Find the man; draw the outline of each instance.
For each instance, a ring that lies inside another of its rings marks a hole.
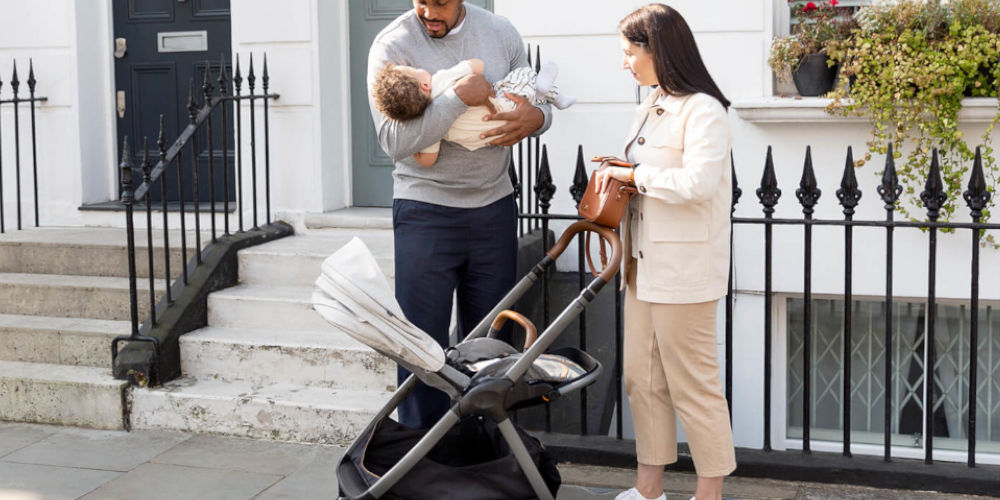
[[[552,120],[549,106],[535,107],[519,96],[512,97],[518,105],[513,111],[488,115],[487,120],[505,120],[482,135],[492,139],[487,147],[472,151],[446,141],[442,143],[437,163],[428,168],[418,166],[412,155],[442,139],[454,121],[471,106],[487,105],[492,89],[490,82],[499,80],[512,70],[529,64],[521,37],[508,20],[460,0],[413,0],[414,8],[396,19],[375,38],[369,54],[368,86],[370,96],[375,74],[389,63],[418,67],[433,73],[467,59],[478,58],[486,63],[483,75],[469,75],[431,102],[421,117],[405,121],[390,121],[380,114],[369,97],[371,111],[381,147],[395,160],[393,216],[396,271],[396,296],[407,318],[443,345],[447,345],[453,295],[457,289],[458,324],[461,337],[473,329],[514,284],[516,276],[516,206],[507,170],[511,146],[530,134],[544,133]],[[426,428],[434,424],[448,409],[449,397],[438,391],[421,385],[398,407],[399,422],[414,428]],[[400,384],[409,373],[400,368]]]

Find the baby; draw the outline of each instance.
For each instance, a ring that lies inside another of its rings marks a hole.
[[[483,75],[484,63],[478,59],[469,59],[461,62],[450,68],[436,72],[433,76],[427,70],[401,65],[388,65],[376,75],[373,87],[373,96],[377,109],[388,118],[401,121],[420,117],[432,100],[454,86],[463,77],[473,74]],[[557,66],[550,61],[545,61],[537,74],[529,67],[522,67],[514,70],[493,85],[496,96],[489,99],[498,112],[512,111],[517,105],[502,93],[508,92],[526,97],[532,105],[551,103],[559,109],[564,109],[575,103],[575,98],[560,94],[554,82],[558,72]],[[448,141],[453,142],[473,151],[485,146],[493,138],[481,139],[479,134],[503,125],[504,121],[484,121],[483,117],[491,113],[487,106],[474,106],[458,117],[444,137]],[[413,156],[421,166],[430,167],[436,163],[440,146],[439,141]]]

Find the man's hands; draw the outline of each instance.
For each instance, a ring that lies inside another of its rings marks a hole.
[[[463,102],[469,106],[485,106],[490,109],[490,113],[496,113],[496,108],[489,99],[494,93],[492,86],[481,74],[473,74],[462,78],[455,84],[454,91]]]
[[[486,116],[484,120],[503,120],[509,122],[502,126],[485,132],[479,137],[484,138],[501,136],[487,144],[493,146],[512,146],[544,125],[544,116],[541,110],[531,104],[526,97],[504,92],[507,98],[515,102],[516,108],[512,111],[497,114],[495,109],[491,110],[491,114]]]

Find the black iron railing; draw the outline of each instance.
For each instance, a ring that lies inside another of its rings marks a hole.
[[[262,231],[261,218],[267,227],[272,221],[270,199],[269,101],[277,99],[279,94],[269,93],[269,78],[266,54],[263,60],[259,92],[252,54],[246,79],[248,93],[243,93],[243,78],[238,56],[232,79],[227,75],[225,58],[221,62],[217,78],[213,84],[212,66],[206,62],[204,79],[199,90],[192,79],[189,86],[188,107],[189,123],[168,149],[165,138],[164,117],[160,115],[160,129],[156,144],[156,164],[152,163],[148,138],[144,138],[139,165],[141,181],[136,187],[133,179],[135,168],[127,137],[123,145],[120,168],[121,178],[121,199],[126,216],[130,296],[131,335],[115,338],[112,343],[113,366],[119,355],[119,344],[136,342],[152,344],[153,364],[162,362],[164,337],[176,339],[174,334],[153,335],[149,333],[159,327],[160,319],[175,302],[175,296],[191,284],[193,274],[199,271],[212,247],[221,243],[231,243],[235,236]],[[140,326],[135,247],[134,211],[136,200],[141,200],[145,214],[147,251],[149,315]],[[153,202],[151,194],[154,189],[160,189],[162,220],[164,297],[159,301],[156,293],[153,230]],[[170,221],[167,191],[168,183],[177,183],[181,268],[179,273],[171,271]],[[199,177],[199,159],[207,155],[209,200],[210,240],[206,246],[202,245],[202,217],[207,211],[200,205],[204,188]],[[244,181],[243,114],[249,117],[249,196]],[[258,106],[262,100],[264,179],[258,177]],[[216,185],[219,167],[222,184],[222,233],[220,237],[217,225],[218,205]],[[115,373],[120,379],[128,376],[143,385],[150,380],[142,380],[158,370],[151,366],[146,373]],[[235,131],[235,179],[230,179],[229,134]],[[237,220],[235,233],[231,232],[231,204],[235,205]],[[190,246],[188,241],[189,217],[193,222],[194,246]],[[258,204],[258,183],[263,184],[263,214]],[[252,227],[247,229],[243,219],[249,204]],[[176,178],[167,178],[166,171],[176,164]],[[216,152],[221,149],[221,165],[217,165]],[[185,178],[190,175],[190,188],[186,188]],[[189,212],[187,202],[190,198],[193,210]],[[189,250],[195,255],[188,261]],[[234,194],[229,188],[234,181]]]
[[[894,233],[898,229],[926,231],[928,256],[927,275],[926,352],[923,356],[922,392],[923,426],[919,436],[924,444],[924,461],[934,463],[935,410],[940,402],[935,375],[936,366],[935,331],[938,231],[968,231],[971,236],[969,307],[967,317],[969,332],[967,370],[961,375],[968,390],[963,426],[967,435],[967,466],[976,466],[976,439],[979,360],[980,249],[984,231],[1000,229],[1000,224],[981,222],[992,195],[984,176],[981,151],[977,149],[964,198],[970,211],[971,222],[939,222],[939,211],[946,198],[936,151],[932,153],[928,178],[920,198],[927,213],[927,221],[896,221],[894,214],[902,192],[890,146],[881,183],[876,189],[886,212],[885,220],[857,220],[853,217],[863,195],[855,174],[853,152],[848,148],[841,184],[835,193],[843,214],[843,219],[814,218],[814,210],[822,194],[814,174],[811,149],[806,150],[804,165],[796,196],[803,212],[800,218],[775,218],[774,213],[782,194],[776,176],[770,147],[767,151],[763,173],[756,194],[762,209],[762,217],[732,217],[733,226],[763,226],[763,315],[764,355],[763,366],[737,366],[742,373],[763,372],[762,410],[763,414],[763,450],[772,451],[772,373],[775,296],[773,284],[774,226],[800,226],[803,232],[802,312],[800,325],[802,349],[801,372],[802,454],[812,452],[811,411],[816,397],[811,391],[814,362],[811,358],[815,325],[812,275],[813,227],[843,227],[843,334],[840,374],[843,394],[852,395],[852,332],[854,304],[853,283],[854,227],[885,228],[884,360],[885,381],[895,378],[893,363],[894,299],[893,285]],[[519,172],[534,172],[536,203],[525,204],[520,192],[522,226],[546,228],[549,220],[576,220],[576,214],[548,214],[554,192],[545,146],[537,164],[518,158],[517,172],[512,161],[510,175],[518,188]],[[616,428],[600,427],[599,434],[622,438],[621,347],[622,343],[621,296],[616,294],[613,305],[615,333],[599,332],[599,342],[588,342],[586,322],[579,324],[580,348],[604,342],[613,344],[615,366],[609,366],[615,379]],[[733,360],[734,306],[734,279],[731,272],[726,304],[724,375],[726,396],[732,410],[734,363],[746,363],[746,359]],[[892,385],[886,381],[884,398],[883,461],[892,461],[892,435],[894,424]],[[852,408],[851,397],[843,397],[842,456],[852,457],[852,413],[860,409]],[[587,179],[582,146],[577,151],[576,173],[570,191],[578,204]],[[732,167],[732,208],[734,214],[742,194]],[[573,428],[562,424],[555,432],[586,434],[588,427]],[[581,241],[578,273],[582,282],[587,271],[583,263],[584,245]],[[586,422],[586,400],[581,404],[582,422]],[[546,305],[552,300],[547,291],[543,299]],[[553,430],[548,421],[544,430]],[[992,334],[1000,341],[1000,331]]]
[[[28,77],[26,81],[28,88],[28,98],[20,95],[22,82],[19,80],[16,60],[14,62],[9,84],[11,90],[9,98],[4,99],[4,83],[0,74],[0,111],[6,106],[12,107],[13,125],[8,136],[13,138],[14,180],[14,190],[16,194],[16,228],[20,231],[23,227],[22,157],[21,126],[21,115],[25,110],[29,111],[31,134],[31,171],[33,196],[34,226],[39,227],[38,182],[36,127],[36,103],[47,102],[47,97],[36,96],[36,81],[33,68],[33,61],[29,60]],[[4,187],[4,141],[5,133],[2,120],[2,112],[0,112],[0,234],[7,230],[5,210]]]

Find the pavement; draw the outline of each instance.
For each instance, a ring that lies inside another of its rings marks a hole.
[[[0,500],[132,500],[226,500],[335,499],[337,488],[334,468],[344,450],[333,446],[253,440],[222,436],[160,431],[103,431],[54,426],[0,422]],[[725,498],[729,500],[786,499],[803,500],[854,499],[975,499],[980,497],[924,492],[902,491],[745,478],[729,478],[725,485]],[[563,485],[556,500],[613,499],[616,494],[633,483],[634,472],[630,470],[560,463]],[[664,478],[669,500],[687,500],[694,490],[695,477],[690,474],[668,472]]]

